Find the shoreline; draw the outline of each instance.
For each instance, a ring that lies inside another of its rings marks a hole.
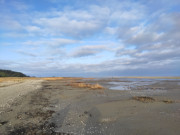
[[[143,135],[145,134],[150,135],[154,134],[165,135],[171,134],[176,135],[180,132],[178,125],[180,124],[180,113],[179,106],[180,86],[178,81],[162,81],[154,83],[140,89],[134,89],[130,91],[126,91],[110,90],[106,87],[108,82],[103,80],[96,80],[92,79],[88,80],[70,78],[55,79],[52,78],[47,80],[39,80],[41,85],[36,90],[32,90],[19,97],[12,103],[10,108],[6,108],[4,113],[0,113],[0,133],[6,135],[26,134],[71,134],[75,135],[94,134],[101,134],[106,135],[110,134],[117,135],[120,133],[124,135],[135,134]],[[82,82],[95,84],[98,83],[106,88],[102,90],[102,89],[79,88],[68,85],[69,83],[76,82]],[[2,87],[0,89],[7,89],[10,87],[18,87],[23,84],[27,88],[27,84],[24,82],[22,83],[13,85],[12,86]],[[163,87],[162,92],[158,93],[155,89]],[[152,91],[148,91],[151,87]],[[31,82],[31,79],[26,82]],[[38,80],[32,80],[36,82]],[[164,130],[158,130],[162,128]]]

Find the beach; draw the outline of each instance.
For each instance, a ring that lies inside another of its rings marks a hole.
[[[6,81],[0,82],[0,134],[5,135],[17,135],[21,134],[23,135],[40,134],[75,135],[87,135],[89,134],[98,135],[152,135],[156,134],[161,135],[179,135],[180,131],[179,127],[180,123],[180,79],[164,78],[166,79],[156,78],[95,78],[48,78],[35,78],[31,79],[26,79],[23,81]]]

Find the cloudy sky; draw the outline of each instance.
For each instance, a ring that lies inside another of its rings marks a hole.
[[[8,69],[22,72],[31,76],[95,76],[93,77],[106,76],[180,76],[180,0],[0,0],[0,69]]]

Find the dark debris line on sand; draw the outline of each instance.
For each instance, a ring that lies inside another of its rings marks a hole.
[[[8,135],[70,135],[72,134],[66,133],[58,133],[54,132],[55,124],[53,123],[48,124],[50,123],[44,123],[44,124],[39,126],[35,125],[27,125],[22,127],[18,127]]]
[[[29,109],[28,111],[22,112],[18,114],[17,119],[21,119],[25,118],[29,120],[32,119],[36,119],[40,118],[41,120],[37,123],[30,123],[26,124],[22,123],[18,125],[15,125],[13,131],[11,131],[7,134],[10,135],[37,135],[35,134],[42,135],[71,135],[67,133],[58,133],[54,132],[54,128],[57,126],[53,123],[49,123],[48,120],[53,114],[55,112],[52,110],[45,110],[44,108],[49,106],[50,104],[49,100],[47,97],[47,95],[51,94],[52,90],[51,92],[48,87],[45,86],[37,92],[32,95],[29,104],[28,103],[29,108],[33,108],[33,106],[37,106],[35,110]],[[1,122],[1,124],[6,124],[6,122]]]
[[[4,125],[9,122],[7,121],[0,121],[0,126],[3,125]]]
[[[133,99],[144,103],[153,102],[155,101],[155,99],[151,97],[144,96],[140,96],[138,97],[133,97]]]
[[[175,103],[175,101],[169,99],[167,100],[155,100],[154,98],[145,96],[136,96],[131,99],[135,100],[145,103],[151,103],[157,101],[158,102],[162,102],[168,104]]]

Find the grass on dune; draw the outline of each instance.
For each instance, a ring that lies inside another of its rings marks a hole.
[[[98,84],[92,84],[81,82],[74,82],[67,85],[74,87],[83,88],[97,89],[104,89],[104,87],[97,83]]]
[[[41,79],[45,80],[49,80],[47,81],[52,80],[61,80],[65,78],[62,77],[45,77]]]
[[[85,79],[81,77],[43,77],[39,79],[48,80],[63,80],[61,79],[66,80],[73,80],[71,81],[76,80],[78,80]],[[84,78],[86,79],[92,79],[94,78]]]

